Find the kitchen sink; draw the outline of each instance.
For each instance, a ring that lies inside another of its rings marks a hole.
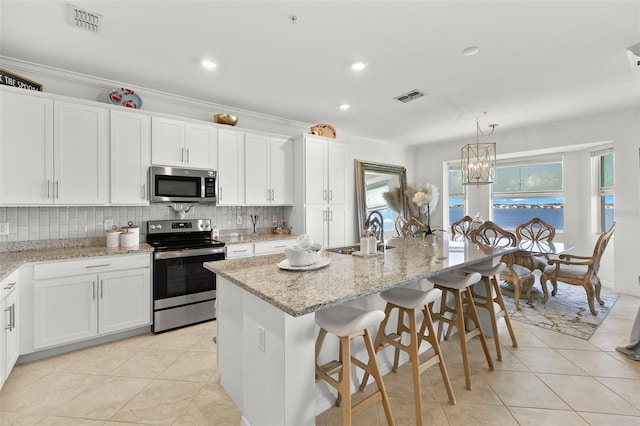
[[[330,248],[326,249],[326,251],[333,253],[348,255],[352,255],[354,251],[359,251],[360,247],[359,244],[355,244],[349,246]],[[386,248],[383,243],[378,243],[377,250],[380,251],[384,251],[384,249],[392,249],[396,247],[394,246],[386,245]]]

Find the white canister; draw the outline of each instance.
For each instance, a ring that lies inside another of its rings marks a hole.
[[[137,233],[129,231],[130,230],[126,229],[120,234],[120,246],[123,247],[130,247],[137,246],[139,243],[139,239]]]
[[[113,226],[113,228],[106,231],[106,246],[109,248],[115,248],[119,247],[120,243],[120,236],[122,232],[115,227],[117,226]]]
[[[135,234],[138,239],[137,241],[139,241],[139,226],[135,225],[134,224],[132,221],[129,221],[127,226],[123,226],[122,228],[123,232],[131,232]]]

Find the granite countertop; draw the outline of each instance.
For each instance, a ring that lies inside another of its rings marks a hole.
[[[108,248],[104,246],[104,238],[101,238],[102,245],[88,245],[66,246],[63,243],[58,246],[53,242],[43,248],[33,248],[25,250],[0,252],[0,280],[2,280],[18,268],[25,263],[36,262],[104,256],[110,256],[137,253],[152,252],[153,248],[149,245],[145,243],[141,243],[137,246],[130,247]]]
[[[278,254],[248,258],[234,259],[205,263],[206,268],[292,316],[297,317],[322,309],[392,288],[409,284],[439,273],[476,263],[517,250],[517,248],[501,248],[486,253],[473,243],[441,241],[439,246],[424,246],[422,239],[402,238],[389,241],[389,245],[396,248],[387,249],[385,254],[365,258],[326,252],[322,255],[332,260],[328,266],[314,271],[291,271],[281,269],[276,265],[287,257],[283,254]]]

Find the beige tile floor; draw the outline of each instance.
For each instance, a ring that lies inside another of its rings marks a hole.
[[[503,362],[495,362],[495,371],[488,371],[477,338],[470,342],[473,390],[466,390],[459,348],[455,337],[442,345],[457,401],[455,406],[449,405],[437,366],[422,374],[424,424],[434,425],[640,425],[640,362],[630,361],[615,351],[616,346],[627,344],[632,323],[640,302],[639,298],[622,296],[591,339],[587,341],[514,322],[520,347],[512,348],[503,323],[500,337],[503,348]],[[107,425],[140,424],[186,425],[240,425],[240,414],[221,387],[216,369],[215,321],[157,335],[143,335],[17,366],[0,393],[0,425]],[[407,365],[384,377],[397,425],[415,425],[410,371]],[[386,425],[382,405],[376,404],[354,419],[354,425]],[[318,425],[341,424],[340,408],[333,408],[316,418]],[[493,355],[495,348],[488,342]]]

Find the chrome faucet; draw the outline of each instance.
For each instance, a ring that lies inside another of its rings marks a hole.
[[[375,210],[370,212],[366,219],[364,223],[364,230],[372,230],[375,236],[377,241],[384,241],[384,220],[382,215],[379,210]]]

